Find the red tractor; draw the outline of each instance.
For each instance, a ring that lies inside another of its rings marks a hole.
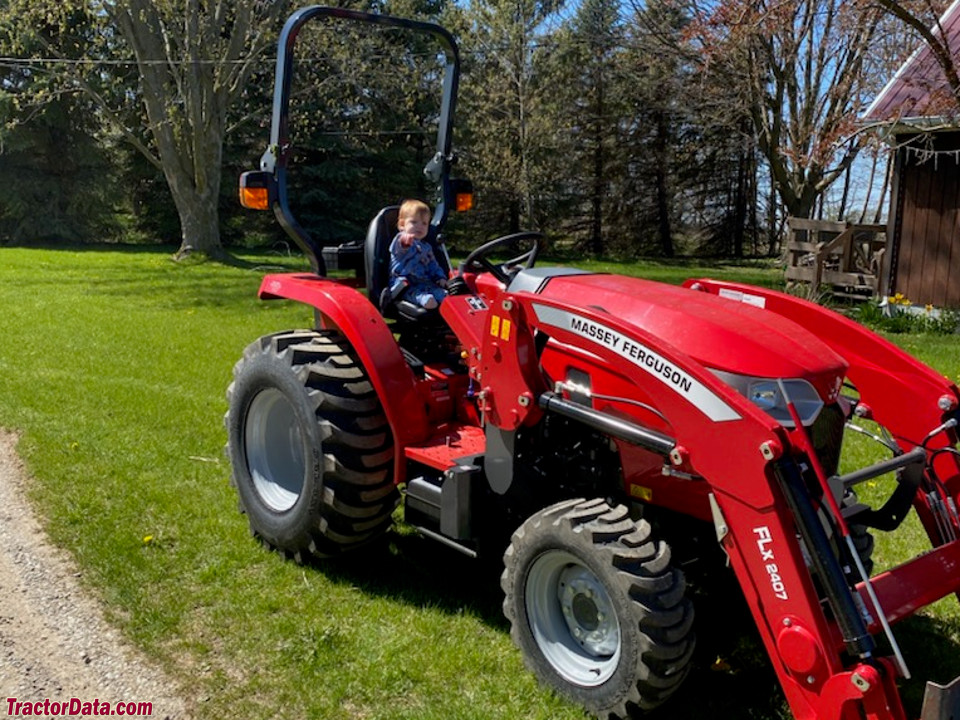
[[[805,300],[766,289],[705,279],[689,280],[681,287],[577,269],[537,266],[537,234],[503,236],[476,249],[450,271],[450,293],[436,311],[388,299],[387,246],[396,228],[396,207],[386,207],[373,220],[363,243],[325,248],[298,224],[288,204],[286,172],[292,146],[287,133],[293,46],[304,23],[358,21],[384,28],[426,33],[444,52],[446,72],[436,151],[426,170],[440,191],[430,239],[446,264],[441,236],[448,213],[458,202],[450,141],[459,71],[457,47],[449,32],[430,23],[312,6],[291,15],[280,39],[271,141],[258,170],[243,175],[240,192],[245,206],[271,209],[312,262],[313,271],[265,276],[259,297],[296,300],[315,308],[316,328],[270,334],[249,345],[235,368],[226,421],[234,484],[255,535],[296,560],[337,556],[385,534],[400,503],[406,524],[469,556],[503,552],[504,611],[526,663],[541,680],[604,719],[657,707],[679,689],[691,666],[694,610],[672,537],[720,549],[740,586],[793,715],[799,720],[905,720],[897,680],[910,674],[890,625],[960,588],[960,465],[956,448],[960,392],[953,383],[852,321]],[[913,508],[931,543],[916,558],[871,577],[873,532],[895,532]],[[839,465],[845,425],[870,423],[888,458],[842,474]],[[960,680],[943,687],[928,682],[922,720],[960,719]],[[890,497],[876,509],[858,502],[853,488],[885,475]],[[331,280],[325,271],[353,266],[356,277]]]

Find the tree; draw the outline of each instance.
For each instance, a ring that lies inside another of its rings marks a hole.
[[[478,0],[462,11],[463,43],[469,50],[468,74],[462,85],[462,106],[471,110],[458,114],[470,149],[464,158],[468,173],[477,183],[484,206],[477,216],[488,220],[488,226],[506,227],[511,231],[527,228],[542,229],[551,216],[549,209],[540,205],[542,197],[553,184],[545,174],[555,132],[543,110],[550,90],[541,81],[540,68],[549,55],[550,47],[543,31],[546,20],[558,9],[554,0]]]
[[[563,182],[553,184],[563,187],[570,200],[564,203],[569,214],[568,224],[574,236],[582,238],[592,254],[601,256],[607,248],[606,238],[612,209],[613,164],[617,151],[618,122],[625,112],[618,76],[623,45],[619,4],[616,0],[583,0],[572,20],[554,34],[553,41],[558,49],[550,56],[548,82],[554,89],[548,112],[553,116],[554,142],[565,162],[555,172]]]
[[[623,124],[622,144],[630,159],[625,177],[632,204],[628,217],[637,237],[634,243],[642,247],[651,246],[660,255],[671,258],[676,252],[675,233],[687,198],[679,164],[689,146],[693,118],[689,105],[689,63],[679,47],[680,32],[687,19],[674,1],[653,0],[642,4],[634,2],[627,37],[627,50],[623,58],[625,80],[622,91],[630,102],[629,122]]]
[[[59,80],[60,92],[82,92],[98,104],[101,117],[115,128],[164,175],[180,218],[181,242],[177,258],[196,252],[217,256],[222,253],[217,209],[220,187],[222,152],[230,108],[274,37],[275,21],[281,17],[287,3],[250,0],[175,3],[168,0],[94,0],[90,3],[11,0],[9,9],[20,17],[19,32],[29,35],[38,24],[56,24],[65,29],[53,42],[33,35],[47,55],[54,55],[62,62],[47,70]],[[124,55],[138,70],[138,88],[123,85],[125,65],[90,62],[104,59],[105,44]],[[133,97],[143,104],[146,132],[128,122],[129,103]],[[82,15],[84,26],[98,29],[92,33],[68,32]]]
[[[102,1],[99,8],[109,17],[134,53],[140,76],[142,96],[154,147],[141,146],[148,157],[163,172],[180,216],[181,240],[179,258],[196,251],[218,256],[221,246],[217,205],[219,198],[223,144],[230,105],[237,98],[271,38],[272,23],[286,6],[284,2],[264,3],[255,0],[209,3],[187,0],[184,4],[143,0]]]
[[[16,123],[7,128],[0,127],[0,185],[5,189],[0,201],[0,242],[60,241],[81,242],[110,237],[113,233],[115,203],[110,193],[116,186],[115,169],[100,151],[91,135],[88,108],[76,98],[66,97],[44,104],[33,112],[28,123]],[[15,98],[0,98],[0,117],[14,114],[7,111]]]
[[[0,55],[7,59],[0,66],[0,166],[0,185],[5,188],[0,200],[0,242],[59,241],[79,242],[109,237],[112,233],[115,204],[111,193],[116,187],[116,167],[100,148],[96,136],[97,124],[90,104],[82,97],[57,95],[50,92],[50,84],[40,65],[27,59],[24,46],[15,41],[8,31],[13,22],[0,5]],[[48,40],[57,36],[60,28],[46,24],[34,26],[34,32]]]
[[[804,0],[794,3],[745,0],[723,0],[699,11],[689,39],[699,53],[705,72],[726,77],[725,88],[742,88],[744,102],[749,109],[757,144],[767,163],[772,181],[788,215],[810,218],[819,197],[844,173],[860,151],[859,138],[850,143],[856,117],[865,101],[865,60],[878,27],[879,11],[875,6],[838,0]]]

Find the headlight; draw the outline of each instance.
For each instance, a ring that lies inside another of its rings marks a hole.
[[[787,396],[794,405],[803,425],[810,426],[815,422],[824,404],[814,387],[808,381],[801,379],[788,379],[780,380],[745,376],[718,370],[711,370],[717,377],[735,389],[785,427],[793,427],[794,423],[787,406],[787,401],[784,397],[781,384]]]

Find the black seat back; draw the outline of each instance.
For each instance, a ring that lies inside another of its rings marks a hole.
[[[392,240],[398,231],[397,225],[399,206],[389,206],[380,210],[369,225],[365,241],[364,254],[367,287],[370,301],[382,311],[385,309],[380,306],[381,296],[384,290],[389,284],[389,270],[390,262],[389,247]]]

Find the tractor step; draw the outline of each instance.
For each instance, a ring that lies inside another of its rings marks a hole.
[[[441,427],[427,442],[417,445],[409,445],[404,448],[404,454],[408,459],[438,470],[443,471],[461,464],[464,459],[469,459],[484,453],[486,445],[485,431],[480,427],[451,423]]]
[[[926,687],[921,714],[921,720],[955,720],[960,717],[960,676],[944,686],[928,681]]]

